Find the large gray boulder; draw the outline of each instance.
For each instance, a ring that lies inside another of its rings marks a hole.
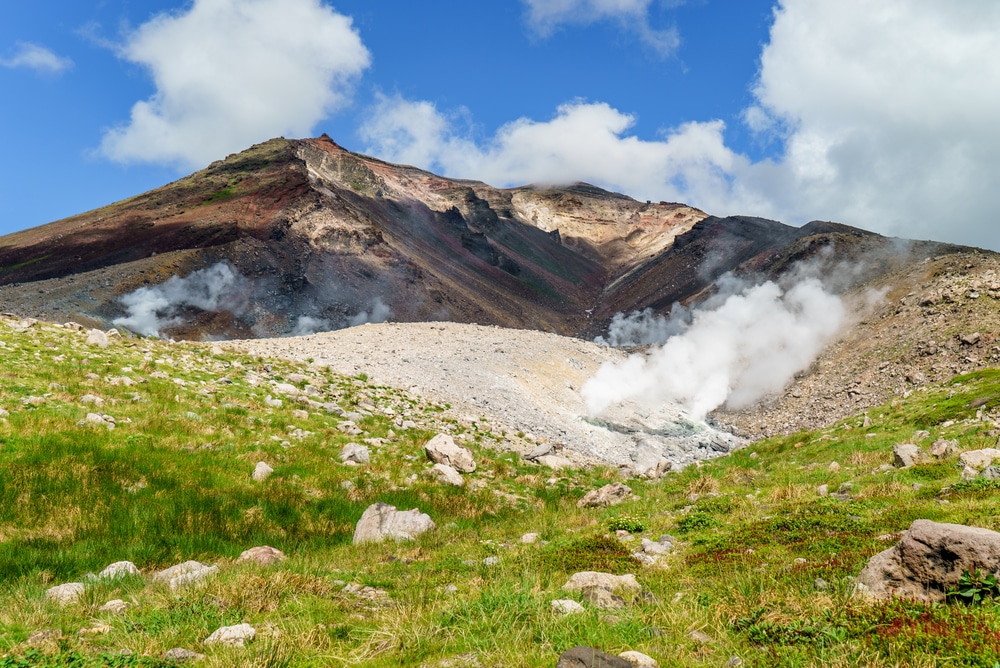
[[[398,541],[405,540],[412,540],[429,530],[436,528],[435,524],[427,514],[422,513],[417,509],[406,511],[399,511],[394,506],[379,502],[368,507],[365,511],[357,524],[353,539],[354,544],[369,542],[379,542],[390,539]]]
[[[898,443],[893,446],[894,466],[898,468],[908,468],[927,461],[927,457],[923,450],[917,445],[909,443]]]
[[[472,473],[477,469],[471,450],[456,444],[451,436],[447,434],[438,434],[427,443],[424,447],[426,455],[434,463],[447,465],[462,473]]]
[[[956,587],[964,569],[974,572],[978,569],[985,573],[997,573],[1000,568],[1000,533],[985,529],[916,519],[897,545],[873,556],[859,576],[857,588],[859,593],[873,598],[886,599],[894,596],[930,602],[945,601],[947,591]]]

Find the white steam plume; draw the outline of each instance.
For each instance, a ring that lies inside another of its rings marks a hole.
[[[348,327],[352,327],[370,323],[382,323],[388,321],[393,315],[391,308],[382,301],[381,297],[376,297],[373,303],[370,311],[362,311],[348,319]]]
[[[663,345],[674,335],[682,333],[687,327],[691,317],[690,310],[676,302],[667,317],[658,315],[650,308],[639,311],[634,311],[627,316],[620,312],[614,315],[608,329],[607,337],[599,336],[594,339],[595,343],[612,347],[648,345]]]
[[[730,295],[716,309],[695,311],[690,325],[683,333],[672,337],[646,357],[633,355],[620,364],[605,363],[581,390],[591,416],[599,415],[613,404],[640,398],[646,403],[676,402],[682,404],[694,419],[701,420],[712,410],[724,404],[733,409],[747,406],[769,394],[780,391],[797,372],[806,369],[836,334],[845,321],[846,310],[840,298],[827,292],[816,278],[806,278],[787,290],[770,281]]]
[[[178,311],[190,307],[213,312],[229,311],[237,314],[247,308],[247,280],[227,263],[219,262],[205,269],[198,270],[183,278],[174,276],[159,285],[140,288],[122,297],[120,301],[127,308],[128,316],[116,318],[113,323],[127,328],[139,334],[158,336],[163,328],[178,324],[182,321]]]
[[[297,320],[295,326],[291,331],[290,336],[305,336],[324,331],[328,331],[332,329],[330,321],[323,318],[317,318],[306,315],[300,315]]]

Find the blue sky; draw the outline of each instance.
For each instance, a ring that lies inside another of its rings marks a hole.
[[[347,148],[498,186],[585,180],[644,199],[684,201],[717,215],[738,213],[771,217],[796,225],[812,219],[836,220],[893,235],[959,242],[999,249],[1000,94],[1000,5],[992,0],[879,0],[511,0],[486,3],[288,0],[37,0],[31,3],[6,3],[0,11],[0,127],[5,151],[0,166],[0,234],[31,227],[147,191],[270,136],[310,136],[326,132]]]

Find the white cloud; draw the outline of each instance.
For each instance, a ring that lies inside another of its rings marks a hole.
[[[397,96],[383,98],[359,133],[369,144],[366,150],[390,161],[417,165],[452,176],[482,179],[495,185],[550,184],[585,181],[629,193],[644,199],[673,199],[696,192],[707,198],[729,189],[727,175],[741,158],[723,145],[723,124],[719,121],[684,124],[658,141],[645,141],[627,133],[636,119],[603,103],[576,102],[560,106],[554,119],[540,122],[522,118],[501,127],[493,138],[481,145],[454,130],[454,123],[428,101],[411,102]]]
[[[106,131],[99,150],[107,157],[118,162],[156,162],[196,168],[255,143],[279,135],[301,136],[310,134],[315,124],[348,102],[353,80],[369,65],[370,57],[349,17],[341,16],[318,0],[195,0],[192,6],[179,13],[159,15],[132,32],[120,50],[120,57],[148,68],[156,87],[155,95],[133,105],[129,124]]]
[[[630,133],[633,117],[604,103],[573,102],[562,106],[551,120],[518,119],[502,127],[487,141],[476,141],[430,103],[384,98],[361,133],[373,151],[389,160],[400,160],[453,175],[507,185],[535,182],[566,183],[582,179],[644,199],[682,200],[717,215],[752,214],[800,225],[812,219],[834,220],[888,234],[978,245],[1000,250],[1000,193],[995,170],[1000,160],[1000,61],[994,49],[1000,42],[1000,5],[992,0],[971,0],[957,4],[943,0],[846,0],[833,4],[819,0],[780,0],[754,89],[756,103],[742,113],[742,121],[780,146],[774,158],[754,162],[725,145],[723,121],[707,119],[668,129],[651,141]],[[601,9],[635,10],[649,2],[589,3],[592,17]],[[557,18],[579,2],[534,2]]]
[[[10,58],[0,58],[0,66],[8,68],[27,68],[42,73],[57,74],[74,67],[71,59],[59,56],[49,49],[37,44],[25,42],[18,42],[16,52]]]
[[[636,33],[644,43],[663,55],[668,55],[676,49],[680,42],[676,28],[658,29],[651,27],[649,17],[649,7],[655,0],[522,0],[527,6],[527,19],[530,27],[538,36],[547,37],[561,24],[588,24],[606,20],[616,20],[624,27]]]

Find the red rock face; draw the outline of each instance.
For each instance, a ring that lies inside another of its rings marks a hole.
[[[330,327],[345,326],[385,305],[397,321],[448,320],[594,336],[615,312],[646,308],[667,309],[675,302],[696,300],[723,271],[733,270],[771,275],[833,241],[848,254],[863,246],[877,249],[889,240],[843,226],[825,224],[797,229],[759,218],[710,218],[703,212],[677,203],[643,203],[584,184],[558,188],[497,189],[479,182],[450,179],[348,152],[325,136],[307,140],[272,139],[161,188],[109,206],[0,239],[0,296],[5,310],[44,318],[106,325],[125,312],[120,296],[225,261],[248,279],[247,307],[237,312],[212,312],[189,307],[162,334],[182,338],[272,336],[290,332],[303,314]],[[943,252],[938,244],[920,255]]]

